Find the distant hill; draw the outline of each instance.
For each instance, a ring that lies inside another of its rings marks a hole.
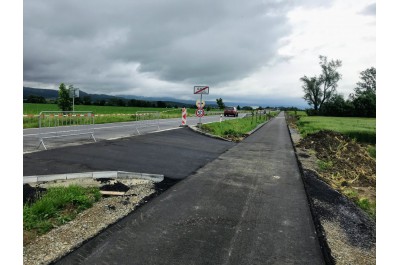
[[[58,97],[58,90],[48,89],[35,88],[27,87],[23,87],[23,99],[27,99],[30,95],[41,96],[45,98],[46,99],[57,99]],[[117,97],[109,95],[101,94],[89,94],[81,90],[79,92],[79,97],[82,98],[85,96],[90,96],[92,100],[92,101],[101,100],[105,100],[115,98],[113,99],[123,98],[121,97]]]
[[[46,99],[56,99],[58,96],[58,92],[57,90],[43,89],[27,87],[23,87],[23,99],[26,99],[31,95],[44,97]]]
[[[190,100],[181,100],[173,98],[165,97],[149,97],[126,95],[121,95],[115,96],[103,94],[90,94],[80,90],[79,93],[79,97],[82,98],[86,96],[90,96],[92,101],[93,102],[102,100],[109,101],[107,100],[118,99],[128,100],[133,99],[146,101],[153,102],[162,101],[169,105],[180,107],[187,106],[196,104],[195,102]],[[44,97],[47,100],[54,100],[58,98],[58,90],[26,87],[23,87],[23,99],[25,100],[31,95]]]
[[[168,97],[147,97],[131,95],[119,95],[115,96],[103,94],[90,94],[80,90],[80,98],[82,99],[86,96],[90,96],[92,102],[100,101],[103,100],[108,101],[122,99],[126,101],[133,99],[144,101],[153,102],[161,101],[166,103],[167,105],[180,107],[187,107],[195,105],[195,100],[182,100],[174,98]],[[271,98],[266,98],[264,99],[259,99],[260,103],[232,102],[224,101],[226,106],[261,106],[278,107],[282,108],[294,106],[298,107],[300,109],[304,109],[308,107],[302,98],[295,99]],[[54,100],[58,98],[58,90],[26,87],[23,87],[23,99],[25,100],[31,95],[44,97],[47,100]],[[209,100],[205,99],[206,103],[206,106],[217,107],[215,99]]]

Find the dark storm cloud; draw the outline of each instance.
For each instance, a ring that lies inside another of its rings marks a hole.
[[[30,0],[24,2],[24,82],[35,82],[51,84],[66,82],[82,85],[88,90],[108,92],[112,89],[122,91],[131,88],[144,88],[151,85],[142,80],[147,76],[159,80],[175,83],[199,83],[206,82],[213,85],[245,77],[260,67],[278,59],[279,40],[290,32],[285,13],[295,5],[290,1],[215,1],[211,0],[195,1],[170,0],[124,1],[89,0],[85,1],[75,1]]]

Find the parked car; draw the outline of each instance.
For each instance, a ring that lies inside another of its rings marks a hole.
[[[226,107],[224,110],[224,116],[231,116],[238,117],[238,112],[236,108],[237,107]]]

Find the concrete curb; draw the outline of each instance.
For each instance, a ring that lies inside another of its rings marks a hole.
[[[160,182],[164,180],[164,175],[132,172],[118,171],[100,171],[96,172],[71,173],[61,174],[44,175],[32,176],[23,176],[23,184],[28,184],[40,182],[45,182],[59,180],[67,180],[83,178],[90,178],[97,179],[104,178],[123,179],[129,178],[144,179],[149,180],[155,182]]]
[[[231,140],[223,138],[223,137],[218,136],[210,134],[200,130],[194,125],[190,126],[188,128],[197,133],[207,136],[211,138],[217,139],[225,141],[232,142]]]

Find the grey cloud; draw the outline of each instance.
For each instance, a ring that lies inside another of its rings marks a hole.
[[[374,4],[371,4],[365,7],[360,13],[361,14],[365,15],[369,15],[376,16],[376,3],[372,3]]]
[[[79,1],[24,0],[24,81],[29,82],[52,83],[68,82],[81,85],[90,91],[107,92],[111,90],[146,89],[147,84],[138,76],[149,74],[155,79],[178,84],[185,83],[206,83],[214,85],[248,76],[262,66],[278,60],[279,40],[290,32],[286,16],[287,11],[303,2],[309,5],[311,1],[243,1],[237,0],[215,1],[211,0],[195,1],[172,0],[134,1],[128,0],[122,1],[95,0]]]

